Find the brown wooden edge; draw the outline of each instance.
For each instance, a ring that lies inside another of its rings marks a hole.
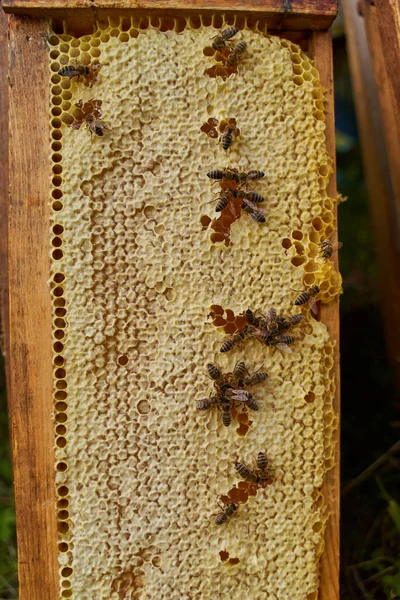
[[[0,158],[0,271],[0,346],[4,357],[7,391],[8,398],[10,397],[9,382],[9,351],[8,278],[7,254],[8,238],[7,224],[8,202],[8,85],[7,76],[8,64],[7,17],[0,6]]]
[[[388,353],[395,372],[397,388],[400,389],[400,339],[398,333],[400,329],[400,123],[400,88],[399,81],[400,59],[400,4],[392,0],[377,1],[373,3],[360,3],[364,19],[356,11],[356,7],[345,1],[344,9],[353,85],[366,179],[369,195],[369,201],[374,231],[376,253],[379,267],[379,285]]]
[[[23,17],[11,16],[9,20],[9,184],[9,260],[11,393],[10,409],[16,504],[20,595],[20,600],[54,600],[58,598],[57,531],[54,476],[55,472],[52,389],[52,337],[51,302],[48,282],[50,270],[49,247],[49,183],[50,171],[48,151],[49,129],[49,77],[46,41],[48,21]]]
[[[334,432],[335,452],[335,466],[326,474],[323,490],[325,501],[329,516],[325,532],[325,548],[320,561],[321,576],[318,600],[339,600],[340,533],[340,427]],[[334,104],[332,45],[331,31],[327,32],[315,32],[310,41],[309,56],[314,59],[320,76],[320,80],[326,91],[326,142],[328,152],[333,162],[334,171],[327,190],[331,198],[335,198],[337,194],[336,179]],[[339,343],[340,339],[339,316],[339,298],[330,304],[321,304],[321,321],[325,323],[332,339],[336,341],[334,353],[334,370],[336,390],[334,401],[334,412],[340,418],[340,354]],[[336,268],[338,268],[338,260],[337,253],[334,253],[333,258]],[[337,204],[335,210],[335,219],[337,223]],[[337,241],[337,231],[334,239]]]
[[[144,11],[148,14],[154,12],[172,16],[184,10],[184,15],[212,12],[250,14],[254,17],[266,20],[270,26],[276,29],[284,29],[304,30],[308,29],[319,30],[328,29],[336,17],[338,6],[338,0],[169,0],[97,0],[93,2],[89,0],[3,0],[3,6],[5,11],[10,13],[60,19],[65,18],[66,11],[73,17],[87,22],[94,21],[96,13],[105,9],[109,11]]]

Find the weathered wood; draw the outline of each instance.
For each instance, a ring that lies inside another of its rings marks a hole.
[[[9,20],[9,65],[9,114],[10,136],[9,172],[10,186],[9,211],[9,265],[11,390],[10,409],[17,521],[20,600],[54,600],[58,598],[57,535],[54,478],[54,443],[52,389],[51,304],[48,284],[49,272],[49,204],[48,199],[50,170],[48,155],[49,125],[49,96],[47,51],[45,39],[48,29],[48,22],[11,16]]]
[[[8,58],[7,31],[7,17],[0,7],[0,158],[0,269],[0,340],[1,350],[4,354],[6,373],[6,382],[8,389],[8,398],[9,396],[9,345],[8,302],[7,247],[8,243],[7,220],[8,198],[8,85],[7,80]]]
[[[225,12],[247,13],[267,21],[270,26],[275,29],[281,28],[299,30],[313,29],[318,30],[328,29],[337,15],[338,0],[189,0],[171,0],[98,0],[94,3],[90,0],[3,0],[3,5],[6,12],[36,16],[45,16],[53,18],[66,18],[68,12],[71,16],[73,12],[81,18],[88,18],[87,14],[95,15],[96,11],[103,9],[112,10],[132,10],[164,12],[169,15],[185,10],[185,16],[190,13],[210,12]]]
[[[345,23],[348,34],[348,46],[362,151],[375,239],[376,254],[379,266],[379,283],[388,353],[396,374],[397,385],[400,389],[400,340],[398,334],[400,327],[400,130],[398,126],[400,115],[400,85],[398,75],[400,71],[400,4],[394,0],[377,0],[373,3],[362,4],[363,19],[357,14],[355,5],[348,1],[344,2]]]
[[[340,432],[339,428],[334,432],[335,452],[335,466],[327,473],[323,488],[324,497],[329,516],[325,532],[325,548],[321,560],[321,576],[319,594],[318,599],[323,600],[338,600],[339,596],[340,522]],[[314,57],[321,81],[326,90],[326,142],[328,152],[333,162],[334,171],[328,186],[328,194],[335,199],[337,193],[336,182],[335,137],[332,43],[331,32],[314,33],[310,41],[309,55]],[[340,335],[339,316],[339,299],[333,303],[326,305],[321,305],[321,321],[325,323],[332,338],[336,342],[334,354],[334,370],[336,389],[334,404],[334,411],[340,418],[340,363],[339,340]],[[338,269],[338,256],[335,252],[332,258]],[[333,241],[337,241],[337,232],[335,232]],[[335,211],[335,218],[337,221],[337,205]]]

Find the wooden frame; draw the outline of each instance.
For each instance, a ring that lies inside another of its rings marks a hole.
[[[46,140],[50,140],[48,68],[46,43],[47,19],[11,15],[9,19],[10,55],[9,90],[10,108],[10,170],[9,261],[11,377],[11,418],[19,551],[20,600],[55,600],[59,597],[58,584],[56,501],[54,481],[54,436],[52,419],[53,405],[52,392],[51,301],[48,285],[49,271],[49,216],[48,197],[50,170]],[[336,432],[336,466],[327,474],[324,491],[330,517],[326,528],[325,551],[321,559],[321,582],[319,596],[320,600],[337,600],[339,596],[338,586],[339,522],[339,433]],[[330,31],[303,34],[308,53],[315,61],[323,84],[327,91],[327,144],[329,153],[334,160],[333,81]],[[339,413],[339,337],[338,302],[321,308],[321,318],[335,341],[336,385],[335,411]],[[48,16],[44,6],[51,7],[43,0],[34,2],[5,0],[4,6],[9,11],[22,11],[29,7],[39,9]],[[265,13],[270,8],[284,3],[273,0],[264,4]],[[333,198],[337,192],[333,175],[328,191]],[[335,2],[298,2],[303,5],[333,5]],[[82,6],[84,2],[68,0],[62,6]],[[102,0],[97,5],[106,6],[112,3]],[[241,10],[247,10],[247,3],[241,4]],[[52,7],[61,5],[57,2],[51,2]],[[214,9],[214,5],[207,4],[207,9]],[[248,3],[250,11],[254,3]]]

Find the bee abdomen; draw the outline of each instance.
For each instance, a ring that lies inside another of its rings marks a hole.
[[[252,471],[244,464],[239,462],[235,462],[235,467],[239,474],[244,480],[253,482],[257,482],[258,478],[253,471]]]
[[[263,196],[256,192],[252,191],[251,191],[247,193],[247,197],[253,202],[257,203],[261,203],[265,200]]]
[[[226,132],[228,133],[223,134],[221,140],[222,146],[224,150],[228,150],[232,144],[233,142],[233,137],[231,132]]]
[[[207,173],[207,176],[212,179],[218,180],[222,180],[224,175],[223,171],[221,170],[212,170]]]
[[[210,376],[213,380],[216,380],[222,377],[222,374],[220,370],[217,366],[212,363],[208,363],[207,365],[207,369]]]
[[[233,372],[233,376],[238,379],[243,379],[244,376],[246,372],[246,367],[244,362],[242,361],[241,361],[236,364],[236,365]]]
[[[294,341],[294,337],[288,335],[284,335],[279,338],[279,343],[282,343],[288,345],[292,344],[295,340]]]
[[[258,455],[257,458],[257,465],[260,470],[264,471],[266,470],[268,465],[268,461],[267,457],[265,453],[261,451]]]
[[[223,411],[221,416],[221,420],[224,426],[228,427],[231,423],[231,414],[230,409],[229,407],[229,411]]]
[[[217,203],[216,208],[215,207],[216,212],[220,212],[227,206],[231,199],[225,196],[223,197],[221,197]]]
[[[255,399],[251,394],[250,396],[246,402],[246,404],[250,409],[254,411],[258,411],[258,405]]]
[[[247,174],[247,179],[250,180],[256,180],[264,177],[265,175],[265,173],[259,170],[250,170]]]

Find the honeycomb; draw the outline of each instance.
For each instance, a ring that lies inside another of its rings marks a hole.
[[[51,227],[56,473],[58,508],[60,597],[78,600],[167,599],[313,600],[318,593],[318,567],[327,515],[321,490],[326,471],[333,466],[333,432],[338,422],[332,408],[334,393],[334,345],[324,324],[314,319],[308,307],[291,355],[263,346],[253,339],[226,355],[218,352],[226,331],[238,326],[237,316],[247,308],[274,308],[291,315],[297,291],[318,282],[323,303],[334,300],[340,291],[341,281],[331,262],[320,261],[318,244],[334,231],[334,201],[325,191],[333,168],[325,146],[324,95],[315,66],[295,43],[266,34],[264,24],[236,21],[248,49],[235,74],[225,77],[205,75],[216,62],[203,51],[221,26],[236,24],[234,17],[159,18],[154,14],[150,17],[108,17],[97,22],[94,34],[76,38],[68,33],[49,32],[49,83],[51,90],[52,223]],[[256,184],[265,201],[268,222],[260,225],[243,216],[231,224],[229,244],[210,238],[203,219],[215,217],[207,171],[227,167],[264,170],[267,176]],[[251,415],[252,425],[245,437],[224,426],[214,413],[199,414],[195,404],[209,393],[210,381],[205,374],[206,363],[215,362],[227,373],[243,358],[250,371],[266,370],[270,377],[256,388],[261,409]],[[227,494],[248,484],[238,481],[234,463],[238,456],[250,458],[265,449],[274,471],[274,483],[251,493],[228,522],[218,527],[213,518]],[[102,138],[71,126],[77,117],[75,104],[100,99],[106,129]],[[227,153],[199,128],[212,117],[219,120],[236,118],[241,134]],[[93,88],[57,74],[60,68],[73,62],[103,65]],[[210,311],[222,320],[218,329],[208,317]]]

